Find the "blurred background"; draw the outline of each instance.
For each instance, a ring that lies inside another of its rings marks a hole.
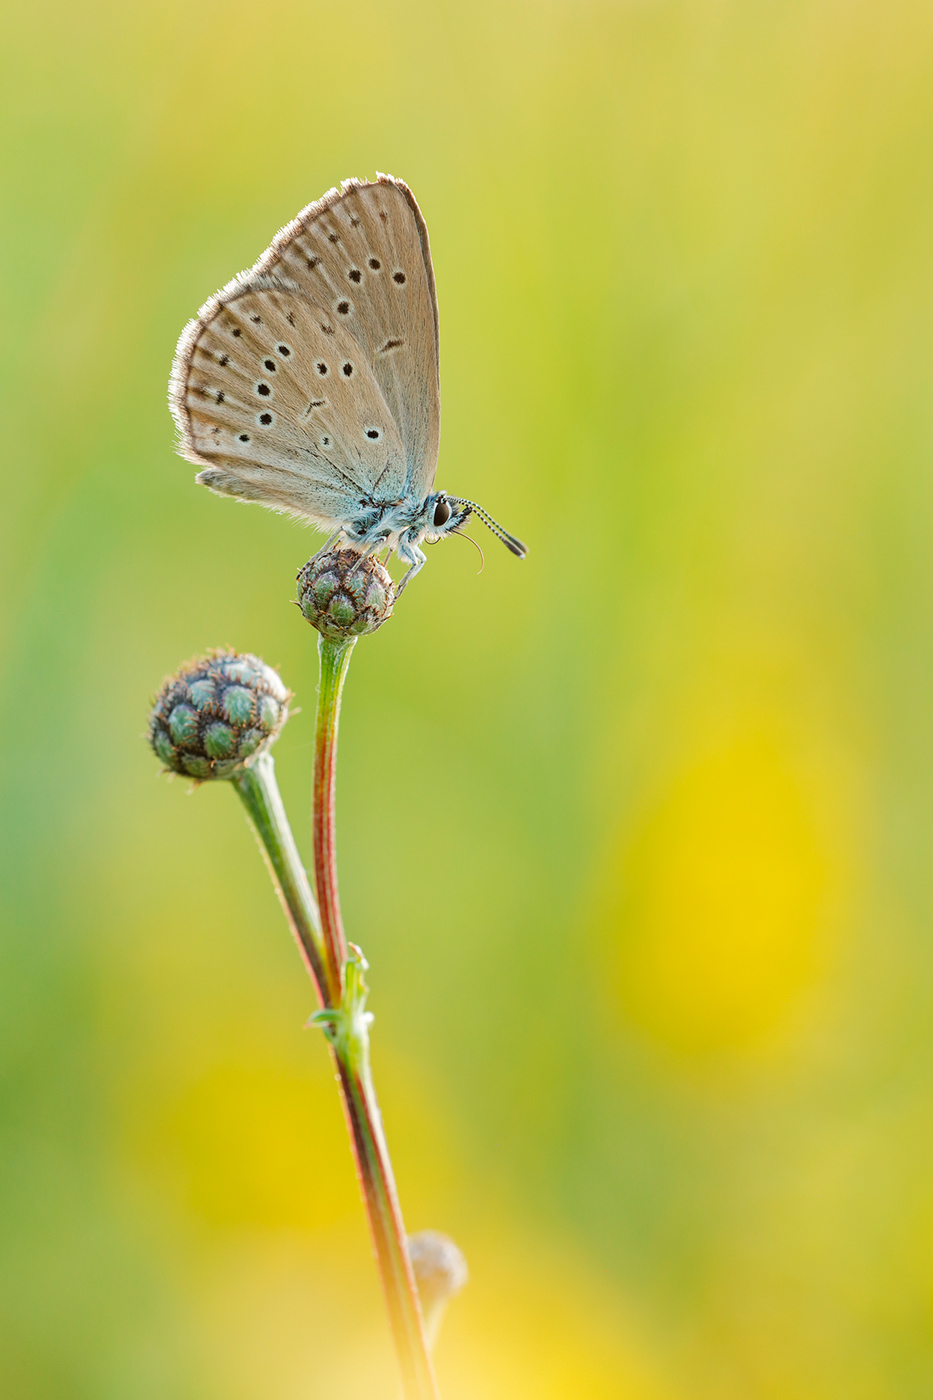
[[[440,298],[444,427],[438,485],[476,498],[532,546],[521,565],[476,526],[488,563],[457,542],[435,550],[389,626],[357,648],[346,691],[339,786],[341,872],[348,931],[370,957],[375,1071],[408,1227],[447,1230],[467,1253],[473,1280],[449,1311],[436,1358],[445,1400],[909,1400],[933,1394],[933,968],[930,837],[933,796],[933,11],[924,0],[527,0],[267,1],[35,2],[4,7],[2,27],[2,545],[2,1082],[0,1378],[10,1400],[356,1400],[397,1395],[394,1363],[324,1040],[302,1029],[313,999],[239,807],[227,789],[166,782],[142,739],[149,700],[164,674],[209,644],[254,650],[279,667],[303,707],[277,746],[280,784],[306,854],[316,639],[291,605],[296,571],[321,540],[294,522],[208,494],[174,452],[165,388],[177,333],[210,293],[258,256],[278,227],[343,177],[388,170],[411,183],[430,226]]]

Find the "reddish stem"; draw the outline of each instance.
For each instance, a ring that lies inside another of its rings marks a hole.
[[[438,1400],[438,1393],[423,1328],[420,1307],[392,1171],[375,1096],[367,1068],[355,1071],[346,1057],[335,1053],[346,1117],[353,1145],[358,1177],[366,1205],[370,1229],[400,1368],[406,1400]]]
[[[339,999],[343,989],[343,972],[347,957],[347,948],[341,915],[337,875],[335,802],[338,723],[343,684],[355,638],[336,643],[327,641],[322,637],[319,642],[320,672],[313,791],[313,847],[315,874],[323,937],[330,967],[331,980]]]
[[[337,878],[335,804],[338,725],[342,688],[355,639],[333,643],[320,637],[320,671],[313,792],[313,843],[316,884],[329,984],[340,989],[345,1031],[329,1036],[340,1078],[344,1107],[402,1376],[405,1400],[439,1400],[424,1331],[420,1305],[379,1109],[369,1070],[366,1020],[357,1020],[347,992],[347,946],[341,916]]]

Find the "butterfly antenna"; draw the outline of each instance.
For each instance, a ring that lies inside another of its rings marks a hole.
[[[455,498],[449,497],[448,499],[462,505],[466,505],[479,516],[495,536],[500,539],[513,554],[520,558],[524,558],[527,554],[527,547],[519,540],[506,531],[481,507],[477,503],[461,498]]]

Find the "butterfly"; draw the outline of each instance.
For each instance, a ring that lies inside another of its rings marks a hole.
[[[435,542],[459,531],[474,512],[513,553],[524,558],[527,548],[474,502],[434,489],[440,430],[437,303],[427,227],[407,184],[381,173],[373,183],[350,178],[304,209],[279,232],[257,262],[208,300],[180,336],[170,379],[169,404],[179,431],[178,452],[201,468],[195,480],[213,490],[308,520],[330,534],[325,550],[342,538],[363,556],[385,548],[408,566],[398,592],[424,564],[423,541]]]

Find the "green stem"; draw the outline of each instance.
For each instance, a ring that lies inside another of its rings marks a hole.
[[[344,966],[347,959],[347,948],[341,915],[337,877],[335,803],[338,724],[343,685],[356,637],[338,642],[328,641],[322,635],[319,639],[320,669],[313,786],[313,846],[315,877],[321,915],[321,924],[331,975],[335,986],[342,991]]]
[[[338,1004],[340,999],[340,979],[331,972],[322,935],[319,911],[296,847],[275,777],[274,758],[266,751],[249,767],[243,769],[233,781],[262,850],[270,875],[302,958],[314,984],[321,1004],[326,1006]]]

